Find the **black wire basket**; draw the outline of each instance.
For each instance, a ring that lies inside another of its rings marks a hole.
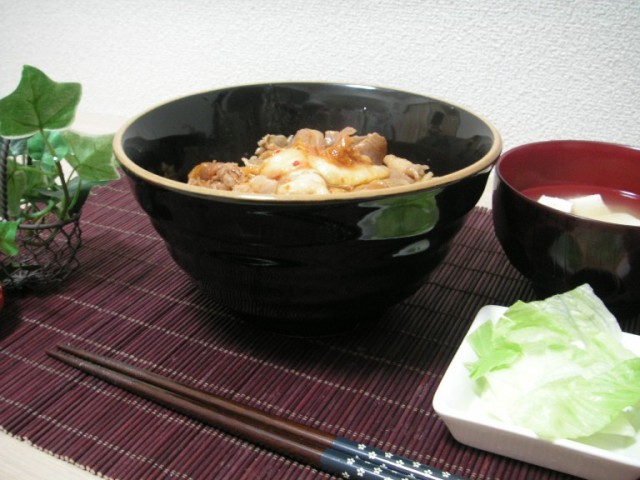
[[[60,282],[66,278],[79,267],[77,253],[81,245],[80,215],[78,214],[65,221],[59,221],[54,217],[41,219],[38,223],[24,223],[18,226],[16,237],[16,242],[19,248],[19,253],[15,256],[10,256],[0,252],[0,281],[3,287],[10,289],[21,289],[27,287],[37,287]],[[7,201],[7,165],[10,141],[3,138],[0,153],[0,220],[10,220]]]

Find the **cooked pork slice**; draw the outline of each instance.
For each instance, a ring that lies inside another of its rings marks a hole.
[[[371,133],[365,136],[359,136],[353,137],[353,144],[352,148],[360,154],[369,158],[373,164],[380,165],[382,164],[388,148],[386,139],[377,133]]]
[[[243,181],[244,174],[240,166],[235,163],[229,162],[221,162],[214,161],[201,163],[197,166],[189,173],[188,180],[188,184],[202,186],[219,190],[232,190],[235,185]]]

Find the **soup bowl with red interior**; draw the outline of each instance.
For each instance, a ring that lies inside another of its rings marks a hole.
[[[498,239],[511,263],[544,295],[566,291],[587,282],[611,310],[621,315],[634,315],[640,313],[640,150],[622,145],[593,141],[561,140],[527,144],[512,149],[501,157],[495,169],[495,186],[492,199],[494,228]]]
[[[325,334],[349,330],[377,319],[386,309],[415,292],[444,257],[451,241],[482,194],[489,173],[501,150],[501,139],[495,128],[484,118],[458,105],[422,95],[369,86],[303,82],[238,86],[195,94],[164,103],[129,120],[116,134],[113,148],[135,195],[175,261],[207,294],[228,310],[267,329],[294,334]],[[429,167],[435,176],[427,182],[381,189],[321,194],[264,194],[217,190],[186,183],[191,168],[205,161],[237,162],[255,153],[257,141],[267,134],[293,135],[298,129],[337,130],[352,126],[361,136],[375,131],[387,139],[389,152]]]

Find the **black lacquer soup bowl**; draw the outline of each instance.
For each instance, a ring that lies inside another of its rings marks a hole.
[[[640,149],[604,142],[577,140],[555,140],[521,145],[505,153],[497,164],[492,214],[496,234],[509,260],[521,273],[529,279],[542,297],[570,290],[586,282],[619,318],[640,314],[640,225],[615,223],[559,210],[538,202],[543,193],[553,198],[571,199],[591,195],[599,195],[612,211],[624,213],[640,218]]]
[[[282,83],[231,87],[192,95],[165,103],[128,121],[114,138],[114,149],[135,194],[175,261],[206,292],[233,312],[271,330],[295,334],[326,334],[348,330],[375,320],[391,306],[414,293],[444,257],[451,242],[483,192],[490,169],[501,152],[501,139],[495,128],[483,118],[459,106],[441,100],[385,88],[325,83]],[[257,140],[268,133],[291,135],[300,129],[337,130],[351,125],[361,134],[376,132],[387,138],[389,152],[418,163],[427,164],[436,176],[431,182],[384,189],[321,195],[264,195],[212,190],[185,183],[190,168],[206,160],[235,161],[253,155]]]

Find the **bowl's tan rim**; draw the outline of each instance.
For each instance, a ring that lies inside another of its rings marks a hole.
[[[383,87],[345,83],[319,82],[271,82],[273,83],[239,85],[235,87],[242,87],[268,85],[282,85],[294,83],[301,84],[307,83],[312,84],[328,83],[332,85],[341,85],[367,89],[378,88],[412,94],[448,104],[474,116],[483,122],[489,129],[493,135],[494,141],[489,151],[481,158],[471,165],[446,175],[433,177],[427,180],[408,185],[381,189],[315,195],[295,194],[288,195],[276,194],[239,193],[230,191],[216,190],[172,180],[150,172],[137,165],[125,154],[122,144],[122,138],[128,127],[140,118],[155,109],[176,101],[199,94],[197,92],[162,102],[128,119],[117,131],[114,136],[113,145],[114,154],[120,164],[134,175],[155,185],[194,196],[207,197],[239,201],[302,202],[326,202],[340,200],[366,199],[375,197],[388,196],[425,190],[445,185],[482,172],[489,169],[498,159],[502,150],[502,139],[497,129],[483,116],[461,105],[435,97]],[[234,87],[222,87],[214,90],[204,90],[200,94],[230,89]]]

